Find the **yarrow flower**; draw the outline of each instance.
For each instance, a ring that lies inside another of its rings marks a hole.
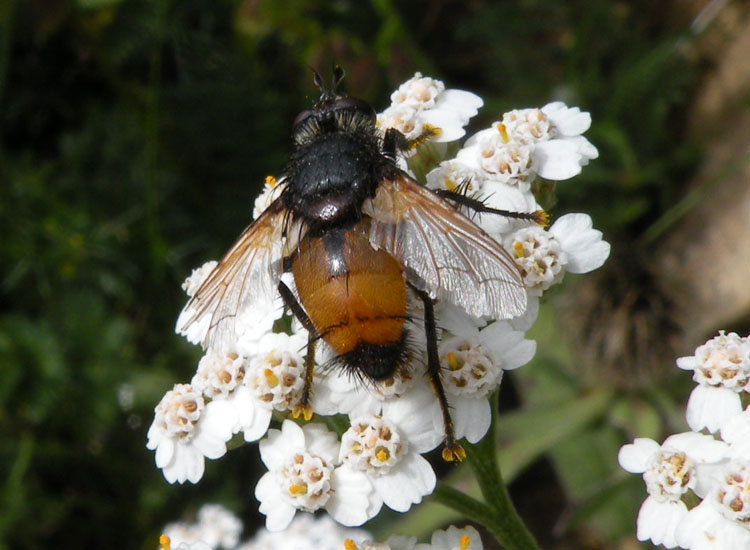
[[[590,115],[556,101],[538,109],[520,109],[503,114],[496,123],[470,137],[454,157],[445,159],[448,147],[438,145],[463,138],[467,124],[484,102],[469,91],[447,89],[441,81],[417,73],[391,95],[391,105],[377,116],[376,139],[385,140],[398,129],[413,146],[395,154],[394,162],[408,171],[412,161],[423,169],[422,182],[471,218],[488,236],[510,252],[501,256],[511,277],[516,278],[514,259],[530,296],[525,314],[508,321],[471,317],[456,297],[438,295],[433,318],[426,316],[425,305],[408,289],[403,335],[403,365],[383,380],[371,380],[347,369],[324,368],[338,362],[326,336],[310,338],[300,304],[290,312],[280,294],[298,296],[294,278],[283,259],[306,235],[299,219],[284,227],[256,222],[275,240],[266,247],[242,239],[229,254],[237,263],[208,262],[192,273],[182,286],[191,300],[178,319],[178,333],[207,347],[190,384],[177,384],[157,406],[146,446],[156,452],[155,460],[168,482],[197,482],[203,475],[205,459],[223,456],[229,439],[260,440],[260,456],[267,470],[254,491],[266,520],[265,538],[290,526],[303,525],[298,513],[324,510],[341,525],[357,526],[374,517],[384,505],[403,513],[435,490],[436,474],[423,455],[444,442],[459,448],[453,437],[475,443],[487,434],[491,417],[491,399],[506,372],[528,363],[535,353],[535,343],[523,335],[535,320],[539,296],[568,272],[583,273],[601,266],[610,250],[585,214],[567,214],[545,231],[546,217],[533,192],[538,177],[561,181],[578,173],[598,152],[582,135],[590,126]],[[418,545],[412,537],[391,538],[385,544],[350,538],[357,548],[478,550],[482,545],[475,530],[435,532],[431,545]],[[435,347],[428,353],[426,324],[434,319],[441,382],[452,414],[454,434],[444,427],[440,400],[425,380]],[[253,219],[259,219],[286,189],[288,173],[277,180],[270,175],[254,205]],[[305,423],[310,413],[320,416],[346,415],[350,427],[339,436],[319,423]],[[326,301],[327,287],[315,298]],[[248,549],[262,540],[245,542]],[[520,297],[515,312],[524,308]],[[520,215],[498,215],[498,210]],[[322,541],[314,548],[328,548]]]
[[[268,333],[260,340],[256,354],[249,362],[245,386],[252,397],[253,410],[241,427],[246,441],[255,441],[265,434],[270,424],[273,411],[289,411],[299,402],[304,382],[304,360],[300,353],[306,342],[306,335],[299,333],[291,336],[283,333]]]
[[[427,127],[440,130],[430,139],[436,142],[446,142],[458,140],[465,135],[464,127],[471,117],[475,116],[483,103],[482,99],[473,93],[461,90],[447,90],[442,82],[416,73],[414,77],[400,86],[391,96],[391,106],[378,116],[378,124],[383,128],[393,128],[400,131],[407,139],[411,140],[420,137]]]
[[[361,529],[346,528],[333,521],[330,516],[306,514],[296,516],[284,531],[273,531],[262,528],[245,541],[237,543],[243,525],[232,512],[221,506],[213,504],[200,508],[196,523],[182,522],[171,523],[164,528],[160,540],[160,550],[216,550],[220,549],[229,550],[483,550],[483,543],[477,530],[471,526],[460,528],[451,525],[445,530],[440,529],[433,532],[429,543],[418,543],[415,536],[393,535],[383,542],[373,541],[370,533]]]
[[[369,532],[361,529],[346,528],[337,523],[327,515],[298,514],[284,531],[271,531],[263,527],[249,540],[237,547],[238,550],[344,550],[348,541],[353,544],[361,543],[372,538]]]
[[[380,510],[381,502],[376,495],[369,479],[363,473],[339,466],[338,454],[339,444],[335,433],[328,431],[322,424],[308,424],[302,427],[289,420],[284,420],[281,431],[270,429],[267,438],[260,442],[261,459],[270,471],[259,480],[254,496],[260,501],[260,512],[266,515],[266,527],[273,532],[288,527],[298,509],[308,512],[324,509],[337,521],[343,525],[350,526],[360,525],[375,515]]]
[[[188,384],[177,384],[163,398],[155,410],[155,418],[148,432],[147,448],[156,451],[155,458],[157,466],[162,469],[165,477],[171,483],[189,481],[195,483],[202,477],[204,469],[204,458],[216,459],[226,453],[226,442],[231,438],[232,428],[235,422],[235,413],[231,406],[221,401],[213,401],[207,404],[199,393]]]
[[[701,465],[718,463],[726,457],[727,445],[709,436],[690,432],[669,436],[660,447],[653,439],[637,438],[633,444],[623,446],[618,457],[621,466],[626,470],[633,473],[642,473],[649,495],[642,505],[638,515],[637,526],[637,536],[640,541],[650,540],[655,544],[661,544],[668,548],[676,547],[676,531],[678,525],[688,512],[687,507],[681,499],[688,491],[694,491],[698,494],[705,494],[706,482],[700,486],[700,469]]]
[[[524,281],[531,296],[539,296],[552,285],[560,282],[565,272],[578,273],[585,273],[601,267],[610,253],[610,244],[602,240],[602,233],[592,228],[592,219],[587,214],[568,214],[561,217],[547,230],[534,226],[521,229],[508,236],[505,242],[506,247],[524,272]]]
[[[201,543],[212,549],[222,548],[228,550],[234,549],[238,543],[242,528],[242,523],[236,515],[226,508],[218,504],[206,504],[201,507],[197,514],[196,523],[184,522],[169,523],[163,530],[164,536],[168,537],[172,545],[193,545]]]
[[[437,530],[432,534],[430,543],[416,543],[416,537],[398,536],[392,536],[387,541],[378,543],[366,541],[358,544],[353,541],[349,540],[345,546],[345,550],[483,550],[483,544],[480,536],[476,529],[471,526],[460,528],[451,525],[445,530]]]
[[[515,141],[510,141],[502,128],[491,128],[478,133],[467,141],[466,145],[457,155],[457,160],[472,168],[479,170],[491,181],[518,186],[523,191],[529,191],[531,181],[537,173],[533,158],[534,144]]]
[[[430,545],[422,544],[417,545],[415,550],[483,550],[483,544],[480,536],[477,530],[473,527],[468,525],[462,528],[458,528],[454,526],[450,526],[445,530],[436,530],[432,535]]]
[[[719,335],[696,349],[694,355],[677,359],[677,366],[683,370],[694,370],[693,379],[698,384],[691,394],[687,408],[687,421],[690,428],[696,431],[706,427],[710,432],[716,432],[725,421],[741,412],[740,392],[747,392],[750,388],[750,339],[741,338],[735,333],[726,334],[722,331]]]
[[[457,159],[486,173],[488,179],[519,186],[522,190],[527,191],[533,178],[537,176],[556,181],[565,180],[577,175],[590,160],[599,157],[596,148],[581,135],[590,127],[591,116],[577,108],[570,108],[561,102],[553,102],[540,109],[529,109],[515,110],[504,114],[501,121],[495,122],[487,129],[479,132],[467,141],[464,147],[457,155]]]
[[[717,549],[732,550],[750,548],[750,431],[750,410],[742,412],[739,407],[739,392],[746,392],[747,338],[721,331],[719,335],[696,349],[695,355],[678,359],[678,367],[695,372],[693,378],[699,385],[691,394],[686,413],[688,424],[695,431],[669,436],[661,446],[649,439],[637,438],[633,444],[623,446],[619,455],[620,465],[629,472],[642,473],[649,495],[641,507],[637,521],[638,540],[647,540],[672,548],[678,546],[691,550]],[[688,510],[685,497],[689,494],[702,500],[699,504]],[[697,432],[703,428],[720,432],[721,439]],[[710,403],[717,410],[709,411]],[[701,407],[695,403],[702,400]]]
[[[174,545],[168,535],[162,535],[159,540],[159,550],[214,550],[210,545],[202,541],[198,541],[191,543],[181,542]]]
[[[436,477],[431,465],[420,455],[435,448],[441,441],[442,426],[436,431],[430,415],[423,413],[435,397],[423,388],[416,389],[406,398],[386,401],[383,405],[382,415],[367,414],[351,419],[351,426],[342,437],[339,458],[343,465],[355,472],[364,473],[373,485],[375,493],[384,504],[393,510],[404,512],[434,490]]]
[[[729,550],[750,548],[750,461],[731,461],[721,471],[716,482],[702,502],[687,513],[678,526],[676,532],[676,541],[681,547],[693,550],[716,549]]]
[[[243,383],[247,366],[246,359],[235,351],[229,350],[220,351],[209,349],[199,362],[197,371],[191,382],[191,387],[209,398],[228,397],[237,387]]]
[[[453,409],[452,413],[456,437],[465,437],[470,443],[476,443],[485,435],[490,426],[491,413],[488,396],[499,387],[504,371],[515,369],[529,362],[535,354],[536,342],[524,339],[524,333],[514,330],[508,323],[500,321],[487,325],[471,317],[457,307],[448,305],[440,308],[438,315],[444,333],[438,350],[444,374],[445,389]],[[440,414],[434,402],[432,417],[436,424],[435,429],[439,429]]]

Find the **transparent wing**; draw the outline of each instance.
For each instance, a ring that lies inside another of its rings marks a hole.
[[[277,294],[277,288],[282,271],[282,261],[286,234],[295,235],[287,230],[287,213],[278,198],[245,230],[212,271],[183,309],[177,321],[176,331],[192,341],[200,341],[204,348],[210,347],[226,349],[234,347],[237,339],[236,322],[238,317],[252,308],[272,303]]]
[[[374,198],[367,200],[363,206],[363,212],[372,218],[369,238],[374,247],[385,249],[404,266],[407,279],[418,288],[429,293],[432,298],[448,301],[462,307],[473,316],[487,315],[497,319],[504,319],[521,315],[526,308],[527,298],[520,270],[508,253],[479,227],[441,198],[403,173],[393,179],[381,182]]]

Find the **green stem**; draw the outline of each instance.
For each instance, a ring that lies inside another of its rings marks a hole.
[[[488,505],[473,498],[442,482],[438,482],[435,490],[432,495],[433,499],[443,505],[457,511],[463,516],[470,520],[482,525],[506,548],[515,548],[508,539],[505,532],[500,524],[497,511]]]
[[[483,524],[494,533],[498,532],[503,534],[497,539],[510,549],[517,550],[539,550],[538,544],[514,507],[507,489],[504,483],[497,459],[495,429],[496,421],[496,400],[492,400],[493,402],[491,423],[489,431],[482,440],[467,449],[467,457],[487,505],[494,511],[492,526]]]
[[[533,536],[514,507],[507,489],[503,481],[494,450],[494,438],[488,435],[476,445],[470,447],[467,452],[468,459],[483,495],[489,506],[494,510],[496,523],[492,533],[496,530],[504,534],[498,540],[504,544],[507,548],[515,550],[539,550],[538,544]],[[490,449],[479,451],[480,447],[490,447]],[[489,530],[490,526],[485,525]]]

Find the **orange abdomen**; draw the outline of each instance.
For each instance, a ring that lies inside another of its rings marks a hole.
[[[365,227],[361,224],[348,229],[330,231],[319,237],[308,237],[303,240],[293,257],[291,270],[294,277],[300,301],[317,331],[337,354],[344,355],[366,347],[387,348],[402,345],[406,312],[406,287],[401,267],[395,259],[383,250],[374,250],[367,239]]]

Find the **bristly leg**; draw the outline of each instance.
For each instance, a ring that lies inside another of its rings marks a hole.
[[[383,142],[383,153],[394,160],[397,152],[406,152],[413,149],[426,142],[429,138],[439,136],[442,130],[425,123],[423,130],[420,135],[413,139],[407,139],[405,135],[392,127],[386,130]]]
[[[500,215],[506,217],[531,221],[543,227],[549,226],[549,216],[545,210],[537,210],[533,212],[515,212],[489,207],[480,199],[468,196],[464,192],[458,191],[440,190],[436,190],[436,193],[443,198],[470,209],[477,213],[488,213]]]
[[[437,345],[437,332],[433,304],[431,299],[427,293],[412,286],[424,305],[424,318],[427,347],[427,372],[434,392],[438,399],[443,418],[444,428],[444,447],[442,453],[443,460],[450,462],[463,460],[466,456],[465,449],[456,441],[453,424],[447,400],[440,373],[440,364]]]
[[[315,364],[315,345],[319,337],[313,324],[293,293],[285,283],[279,282],[278,290],[285,304],[308,332],[308,338],[307,351],[305,359],[305,377],[302,395],[300,403],[294,406],[292,410],[292,415],[295,419],[301,416],[307,421],[311,420],[313,412],[310,401]]]

